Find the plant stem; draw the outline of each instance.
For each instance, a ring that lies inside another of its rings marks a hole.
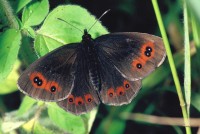
[[[7,0],[0,0],[0,16],[3,21],[5,24],[8,23],[7,25],[11,28],[19,29],[19,26],[17,21],[13,13],[13,12],[12,8]]]
[[[190,116],[190,111],[191,95],[191,67],[190,50],[189,34],[188,25],[188,17],[186,1],[184,0],[183,1],[184,23],[184,38],[185,42],[184,40],[185,56],[184,54],[185,58],[183,59],[185,59],[184,78],[185,76],[184,81],[185,95],[187,107],[187,109],[188,119]]]
[[[165,31],[162,19],[158,5],[157,0],[152,0],[152,2],[156,16],[158,23],[163,39],[166,50],[166,52],[168,57],[170,68],[171,68],[172,74],[175,84],[178,96],[179,99],[182,112],[185,124],[185,126],[189,126],[188,118],[187,113],[186,106],[185,108],[185,103],[182,92],[180,84],[174,62],[172,55],[172,54],[169,43],[166,33],[166,31]],[[184,127],[186,128],[186,132],[187,134],[191,134],[191,128],[189,127]]]

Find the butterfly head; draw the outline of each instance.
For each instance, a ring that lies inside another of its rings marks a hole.
[[[84,29],[84,35],[82,36],[82,40],[85,41],[91,40],[91,35],[89,34],[88,33],[87,29]]]

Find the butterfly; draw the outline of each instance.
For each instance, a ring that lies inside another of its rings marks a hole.
[[[144,33],[132,32],[128,32],[114,33],[103,35],[94,39],[93,39],[86,29],[83,34],[81,43],[73,43],[62,46],[56,49],[37,60],[29,66],[29,68],[24,71],[18,80],[18,86],[21,91],[27,95],[36,99],[46,101],[54,101],[63,109],[76,115],[79,115],[90,111],[101,103],[118,106],[130,103],[140,90],[141,86],[141,80],[162,64],[166,56],[166,54],[162,39],[156,36]]]

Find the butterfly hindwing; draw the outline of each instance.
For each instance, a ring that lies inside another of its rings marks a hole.
[[[114,66],[123,76],[129,80],[133,81],[144,78],[146,76],[150,73],[164,61],[166,55],[164,46],[161,38],[149,34],[132,32],[128,33],[124,32],[125,33],[117,33],[109,34],[101,36],[96,39],[95,40],[95,46],[97,50],[98,55],[104,55],[106,56],[106,60],[110,61]]]
[[[73,86],[74,76],[74,71],[76,68],[76,59],[77,55],[76,52],[78,44],[70,44],[61,47],[49,53],[38,60],[31,64],[29,68],[25,70],[18,80],[18,85],[20,90],[26,94],[36,99],[48,101],[55,101],[62,100],[67,97],[68,94],[70,93]]]
[[[137,95],[138,92],[141,87],[141,80],[131,81],[130,81],[122,76],[122,75],[114,66],[110,61],[108,61],[104,55],[100,55],[102,56],[99,56],[100,65],[101,83],[100,97],[103,103],[105,104],[119,106],[117,105],[127,104],[131,102],[133,98]]]
[[[98,106],[100,102],[98,95],[98,91],[94,89],[94,87],[91,82],[89,76],[89,72],[87,60],[85,56],[83,51],[79,50],[81,51],[78,51],[77,60],[78,58],[78,64],[76,69],[75,74],[74,86],[71,93],[68,97],[68,98],[62,101],[56,103],[65,110],[74,114],[79,115],[90,111],[94,108]]]

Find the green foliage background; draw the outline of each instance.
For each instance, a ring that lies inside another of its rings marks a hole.
[[[76,116],[66,112],[60,108],[54,103],[46,103],[35,100],[26,96],[19,96],[19,92],[16,83],[21,72],[37,59],[56,48],[65,44],[81,41],[82,33],[69,25],[58,20],[57,18],[61,18],[72,24],[80,29],[88,29],[95,22],[96,18],[86,9],[87,7],[99,15],[104,12],[98,13],[96,7],[107,4],[112,7],[111,12],[102,19],[102,23],[108,24],[106,29],[99,21],[91,30],[90,33],[94,39],[101,35],[108,33],[108,29],[115,32],[125,25],[125,30],[142,29],[140,32],[148,32],[152,34],[160,35],[151,1],[144,0],[141,2],[134,0],[119,1],[121,0],[112,1],[113,5],[111,6],[104,1],[95,3],[90,1],[86,1],[78,3],[77,1],[62,1],[58,2],[45,0],[22,0],[12,1],[0,0],[0,127],[0,133],[32,133],[36,134],[45,133],[45,134],[66,133],[81,134],[90,132],[99,134],[102,133],[116,134],[127,133],[177,133],[185,133],[184,127],[178,126],[165,126],[157,124],[153,124],[139,116],[132,119],[130,115],[137,113],[141,113],[145,115],[152,115],[174,117],[182,117],[179,102],[168,61],[167,61],[153,73],[143,80],[143,85],[142,89],[136,98],[130,104],[119,107],[100,105],[99,108],[85,115]],[[174,61],[176,66],[183,92],[185,89],[183,82],[187,74],[184,74],[184,47],[183,8],[183,2],[178,0],[164,1],[159,0],[159,4],[163,20],[167,31],[173,54]],[[191,77],[192,83],[190,116],[198,118],[200,109],[200,97],[199,92],[200,86],[199,81],[200,77],[200,57],[199,53],[200,49],[200,14],[200,10],[197,5],[200,5],[199,0],[186,0],[188,8],[189,26],[189,33],[191,48]],[[198,128],[192,127],[192,132],[196,133]],[[142,20],[145,16],[149,23]],[[148,18],[154,18],[153,22]],[[150,25],[143,27],[146,23]],[[86,7],[85,9],[78,4]],[[116,29],[112,28],[116,25]],[[111,20],[111,25],[108,21]],[[119,12],[122,14],[115,14]]]

